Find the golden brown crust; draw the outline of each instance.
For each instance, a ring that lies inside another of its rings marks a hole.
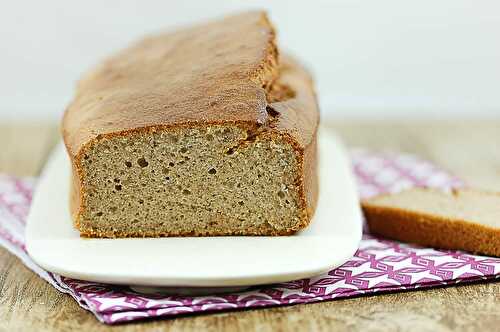
[[[362,206],[369,228],[372,233],[393,239],[428,246],[447,249],[464,250],[487,255],[500,256],[500,229],[486,226],[462,220],[450,219],[439,216],[396,208],[378,206],[365,201]]]
[[[113,238],[136,237],[184,237],[191,236],[195,237],[212,236],[237,236],[241,235],[250,236],[283,236],[292,235],[298,231],[294,229],[279,231],[271,227],[263,227],[260,227],[251,232],[247,231],[243,232],[216,232],[212,231],[194,232],[125,232],[101,232],[97,230],[91,230],[87,229],[80,232],[81,237],[96,238]]]
[[[223,123],[236,122],[254,128],[267,122],[266,103],[266,88],[277,78],[277,53],[274,41],[274,31],[263,12],[250,12],[187,29],[149,37],[110,58],[80,81],[75,98],[66,111],[63,121],[63,135],[70,156],[76,157],[83,146],[102,136],[144,128],[156,128],[200,123]]]
[[[220,124],[234,124],[256,134],[280,136],[288,141],[296,151],[300,167],[296,182],[300,189],[300,205],[305,213],[300,228],[305,227],[311,219],[316,206],[318,188],[316,169],[316,137],[319,115],[312,80],[307,72],[290,58],[279,59],[275,41],[274,30],[264,12],[249,12],[191,28],[147,38],[109,59],[83,79],[79,84],[75,98],[66,111],[62,125],[63,138],[74,169],[72,208],[76,226],[85,206],[85,198],[82,186],[85,175],[80,161],[87,150],[102,139],[121,135],[168,130],[172,128],[206,126]],[[266,235],[282,235],[267,231],[261,232]],[[87,236],[103,236],[96,233]]]

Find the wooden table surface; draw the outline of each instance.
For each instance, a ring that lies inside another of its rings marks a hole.
[[[117,331],[175,330],[244,331],[307,331],[328,331],[340,329],[371,331],[415,331],[495,330],[500,331],[500,283],[487,283],[356,298],[302,305],[202,315],[134,323],[112,327],[99,323],[92,314],[82,309],[68,296],[60,293],[22,265],[19,260],[4,250],[0,248],[0,331],[98,331],[110,329]],[[337,122],[327,126],[337,131],[348,145],[415,153],[431,160],[457,174],[474,186],[500,191],[500,120],[485,121],[456,120],[452,122],[360,122]],[[0,124],[0,171],[18,175],[38,175],[48,153],[58,140],[58,132],[55,124],[16,124]]]

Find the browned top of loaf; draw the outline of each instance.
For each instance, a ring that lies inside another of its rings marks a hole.
[[[192,27],[146,38],[104,62],[79,82],[75,98],[66,111],[62,127],[64,139],[70,155],[73,159],[85,145],[96,139],[110,135],[121,134],[136,130],[154,130],[174,126],[219,123],[235,123],[254,129],[271,124],[275,130],[289,133],[299,145],[307,146],[315,133],[318,117],[318,113],[311,79],[305,71],[292,61],[286,60],[279,66],[274,30],[264,12],[248,12]],[[279,79],[281,83],[289,85],[296,93],[294,98],[268,105],[269,91],[279,92],[279,84],[273,84]],[[281,114],[276,121],[265,109],[269,105]]]

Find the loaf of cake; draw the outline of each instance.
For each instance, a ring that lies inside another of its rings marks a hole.
[[[70,207],[75,227],[85,237],[137,237],[247,235],[285,235],[294,233],[308,225],[314,213],[318,193],[316,136],[319,119],[318,107],[311,77],[294,59],[279,55],[275,39],[275,31],[264,12],[249,12],[198,25],[148,37],[111,57],[81,79],[74,98],[65,113],[62,123],[62,132],[72,168]]]
[[[370,232],[401,241],[440,248],[469,251],[494,256],[500,256],[500,194],[472,189],[456,189],[449,192],[436,189],[424,188],[413,188],[398,193],[382,195],[368,199],[362,202],[363,208]]]

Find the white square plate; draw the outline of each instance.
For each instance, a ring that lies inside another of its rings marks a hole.
[[[230,287],[282,282],[317,275],[342,264],[354,254],[361,238],[362,222],[357,192],[346,153],[337,138],[322,129],[319,138],[319,158],[320,193],[316,213],[309,227],[293,236],[273,237],[244,237],[240,236],[220,237],[94,239],[80,238],[78,231],[73,226],[69,211],[69,191],[70,169],[68,158],[62,144],[53,152],[39,181],[27,221],[26,240],[27,250],[36,263],[49,271],[73,278],[91,281],[130,285],[172,287],[184,286],[191,287]]]

